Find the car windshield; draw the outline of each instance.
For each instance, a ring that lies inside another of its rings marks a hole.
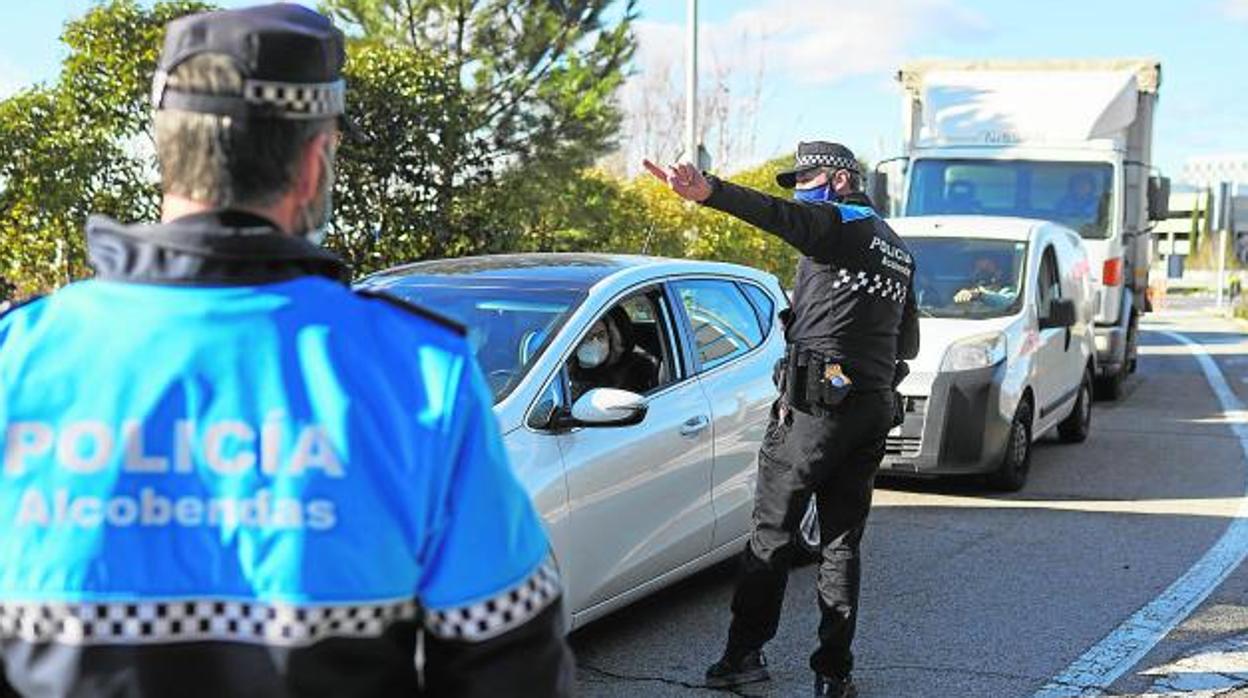
[[[1027,245],[1023,242],[966,238],[911,238],[906,241],[916,261],[915,293],[920,314],[929,317],[981,319],[1013,314],[1021,304],[1021,278],[1026,261]]]
[[[456,285],[441,281],[427,284],[408,283],[387,287],[387,292],[456,320],[468,328],[468,341],[487,379],[496,403],[506,397],[525,375],[535,360],[550,342],[570,313],[581,301],[583,294],[574,290]]]
[[[1052,221],[1072,228],[1085,238],[1102,239],[1108,237],[1112,186],[1112,167],[1103,163],[921,159],[914,163],[905,215],[974,214],[1034,218]]]

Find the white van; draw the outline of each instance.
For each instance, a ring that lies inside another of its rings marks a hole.
[[[969,216],[928,216],[890,219],[889,224],[905,239],[916,261],[915,291],[921,318],[921,350],[901,388],[906,408],[905,422],[888,435],[883,470],[892,473],[927,475],[986,473],[995,487],[1013,491],[1023,487],[1029,470],[1031,443],[1055,427],[1066,442],[1082,442],[1090,429],[1095,355],[1094,331],[1095,295],[1088,257],[1079,234],[1067,228],[1040,220]]]

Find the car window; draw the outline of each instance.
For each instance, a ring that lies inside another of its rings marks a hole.
[[[1054,248],[1050,245],[1046,248],[1042,259],[1037,281],[1038,293],[1038,317],[1042,319],[1049,318],[1052,301],[1061,298],[1060,278],[1059,276]]]
[[[405,280],[401,284],[385,287],[386,292],[448,317],[466,326],[468,344],[486,377],[496,403],[506,397],[521,381],[583,298],[582,293],[560,289],[522,288],[491,285],[450,284],[442,280]]]
[[[543,391],[541,395],[534,404],[527,422],[529,427],[535,429],[545,429],[550,426],[555,415],[568,409],[569,405],[565,404],[563,374],[560,372]]]
[[[673,349],[670,318],[658,288],[630,296],[614,305],[598,317],[578,343],[577,347],[567,364],[573,402],[591,388],[616,388],[644,395],[659,391],[679,378]],[[581,351],[582,344],[606,337],[608,350],[600,362]]]
[[[772,297],[760,287],[749,283],[741,283],[741,287],[757,312],[761,332],[764,337],[770,333],[775,315],[775,303]]]
[[[763,335],[755,310],[737,285],[729,281],[712,280],[677,281],[672,285],[685,310],[694,342],[694,351],[704,370],[709,370],[747,352],[761,344]]]

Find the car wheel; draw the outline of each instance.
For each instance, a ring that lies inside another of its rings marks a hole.
[[[1092,380],[1090,371],[1086,370],[1079,388],[1078,398],[1071,414],[1058,425],[1059,436],[1065,443],[1080,443],[1086,440],[1090,432],[1092,412]]]
[[[1018,491],[1025,485],[1030,465],[1031,450],[1032,406],[1028,399],[1024,399],[1017,409],[1011,425],[1006,447],[1006,451],[998,468],[989,478],[990,483],[993,488],[1004,491]]]

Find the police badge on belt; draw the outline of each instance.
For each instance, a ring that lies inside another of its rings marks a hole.
[[[820,383],[821,401],[826,407],[836,407],[847,397],[852,388],[853,382],[844,372],[840,363],[827,363],[824,367]]]

